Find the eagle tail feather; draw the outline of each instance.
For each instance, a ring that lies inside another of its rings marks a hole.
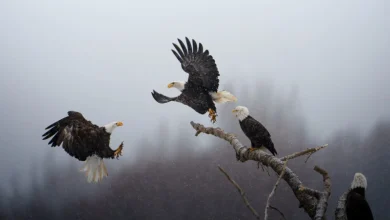
[[[261,150],[267,153],[269,152],[274,156],[278,155],[277,154],[277,152],[273,145],[273,143],[270,147],[270,148],[264,146],[260,147],[260,151]]]
[[[234,95],[229,92],[225,90],[221,90],[223,91],[214,92],[210,93],[213,99],[213,101],[220,104],[228,102],[236,102],[237,100],[237,99]]]
[[[92,156],[91,156],[86,159],[84,167],[79,171],[84,172],[85,172],[85,174],[89,183],[94,182],[96,183],[101,181],[103,178],[108,176],[107,170],[103,160],[104,159],[97,156],[98,155],[94,155]]]

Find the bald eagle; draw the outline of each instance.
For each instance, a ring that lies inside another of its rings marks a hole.
[[[271,136],[267,129],[258,121],[249,115],[249,111],[247,107],[242,106],[238,106],[232,111],[238,119],[241,128],[245,135],[250,139],[251,143],[251,148],[248,149],[252,152],[254,150],[259,149],[265,151],[266,149],[274,155],[277,155],[277,151],[275,150],[274,145],[271,139]]]
[[[173,50],[172,51],[181,64],[182,69],[189,74],[187,82],[181,81],[174,81],[168,84],[168,88],[175,88],[182,92],[178,97],[168,97],[153,90],[152,95],[155,100],[161,104],[173,101],[181,103],[190,107],[200,114],[204,114],[208,112],[212,122],[215,123],[217,115],[215,103],[222,103],[234,101],[237,101],[237,98],[227,91],[218,91],[219,83],[219,78],[218,80],[219,72],[216,63],[212,56],[210,55],[208,50],[203,51],[203,47],[201,43],[199,43],[199,48],[196,42],[192,39],[192,46],[189,39],[186,37],[187,48],[179,38],[178,40],[182,48],[173,43],[173,45],[177,51]]]
[[[354,178],[351,184],[351,187],[347,195],[346,202],[346,212],[348,220],[374,220],[373,215],[369,205],[365,197],[365,193],[367,186],[367,180],[363,174],[361,173],[355,173]]]
[[[123,142],[116,150],[112,150],[109,145],[110,141],[110,135],[116,127],[124,125],[122,122],[113,122],[101,127],[98,126],[85,119],[81,113],[74,111],[68,111],[68,116],[61,119],[48,126],[45,130],[49,130],[42,135],[44,140],[51,138],[48,144],[52,147],[60,146],[62,144],[63,149],[71,156],[74,157],[80,161],[85,161],[85,165],[80,171],[85,172],[88,182],[98,182],[108,175],[103,159],[104,158],[118,158],[121,154],[123,147]]]

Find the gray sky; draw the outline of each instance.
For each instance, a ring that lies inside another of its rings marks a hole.
[[[390,53],[389,30],[390,25],[389,4],[384,1],[303,1],[287,3],[283,1],[200,1],[191,3],[183,1],[57,1],[0,1],[0,98],[2,109],[0,139],[2,147],[12,149],[1,156],[6,162],[38,160],[49,147],[40,137],[46,126],[65,116],[68,109],[82,112],[86,118],[100,125],[116,120],[122,120],[126,126],[117,129],[112,137],[112,146],[119,145],[120,141],[125,140],[125,147],[130,147],[140,136],[151,135],[158,130],[159,121],[165,120],[172,128],[192,120],[208,124],[208,116],[200,116],[190,108],[174,103],[162,105],[155,102],[150,93],[154,89],[169,96],[178,95],[177,91],[167,89],[165,85],[174,80],[187,80],[187,75],[171,52],[173,42],[186,36],[202,43],[215,59],[220,71],[220,90],[227,83],[233,83],[238,87],[256,88],[255,80],[269,81],[276,93],[287,96],[293,85],[299,88],[299,101],[312,136],[322,139],[338,129],[351,127],[363,129],[369,128],[379,118],[389,118],[390,88],[390,65],[388,61]],[[62,151],[56,150],[57,162],[71,159]],[[14,168],[25,170],[24,166],[18,164]],[[124,156],[135,160],[136,155],[128,155]],[[187,133],[194,135],[190,127]],[[249,105],[238,101],[238,105]]]

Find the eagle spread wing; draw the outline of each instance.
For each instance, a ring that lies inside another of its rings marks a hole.
[[[373,215],[369,205],[364,196],[352,190],[348,193],[346,203],[346,209],[348,220],[362,219],[367,220],[374,220]]]
[[[81,113],[73,111],[69,111],[68,116],[50,125],[46,128],[47,132],[42,135],[44,140],[53,137],[48,144],[53,147],[62,145],[65,151],[70,155],[82,161],[85,161],[87,157],[96,154],[101,157],[112,157],[114,152],[109,146],[110,135],[98,126],[93,124],[85,119]]]
[[[209,50],[203,51],[203,47],[201,43],[199,43],[199,49],[196,42],[192,39],[192,46],[190,40],[186,37],[187,48],[184,44],[179,38],[178,40],[181,48],[173,43],[173,45],[176,49],[178,51],[172,50],[173,53],[180,62],[183,70],[189,74],[188,82],[190,82],[203,87],[208,91],[217,92],[219,84],[219,78],[218,80],[219,73],[218,69],[216,65],[215,61],[211,55],[209,55]]]

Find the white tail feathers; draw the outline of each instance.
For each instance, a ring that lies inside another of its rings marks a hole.
[[[223,91],[219,91],[216,93],[214,92],[210,93],[212,97],[214,102],[219,103],[232,102],[236,102],[237,100],[237,98],[229,92],[224,90]]]
[[[85,174],[89,183],[92,182],[98,182],[102,180],[103,178],[108,176],[107,170],[104,163],[103,159],[95,155],[91,156],[86,159],[84,167],[79,171],[84,172],[85,172]]]

